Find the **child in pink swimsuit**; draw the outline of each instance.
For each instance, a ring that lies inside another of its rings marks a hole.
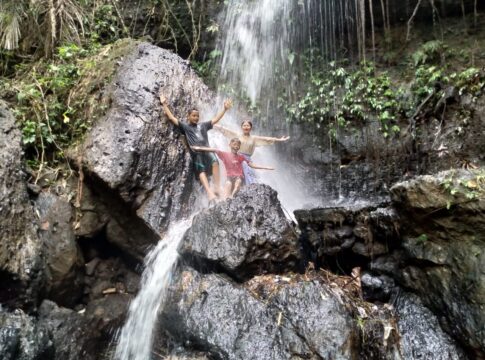
[[[248,161],[246,157],[238,153],[242,142],[237,138],[231,138],[229,145],[231,152],[225,152],[217,149],[197,146],[192,146],[192,150],[196,151],[215,152],[217,155],[224,164],[226,171],[226,176],[227,178],[224,187],[224,198],[233,197],[238,192],[244,179],[243,167],[243,163]],[[259,169],[274,170],[274,168],[270,167],[256,165],[250,161],[248,164],[252,169]]]

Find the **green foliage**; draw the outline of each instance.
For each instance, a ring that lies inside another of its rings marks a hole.
[[[392,88],[390,79],[387,73],[376,74],[376,70],[372,64],[368,63],[351,70],[341,67],[337,67],[333,61],[326,71],[314,72],[301,98],[296,102],[287,106],[286,110],[292,120],[311,122],[321,125],[330,125],[330,135],[335,137],[338,128],[342,128],[374,119],[378,119],[382,132],[385,137],[401,131],[396,121],[401,110],[398,99],[401,90]]]
[[[455,73],[451,74],[450,77],[452,79],[456,79],[455,85],[458,87],[460,95],[466,92],[478,96],[480,92],[484,89],[485,85],[485,77],[483,73],[478,68],[471,67],[455,75]]]
[[[88,35],[91,40],[105,44],[113,42],[122,37],[125,30],[116,13],[115,7],[110,3],[105,3],[95,8],[94,14],[92,19],[86,19],[86,26],[88,26],[90,30]]]
[[[449,86],[457,87],[459,95],[467,93],[471,94],[475,97],[480,95],[484,88],[485,84],[485,79],[484,72],[472,67],[459,72],[454,72],[450,73],[445,67],[423,65],[418,67],[415,72],[415,76],[411,88],[413,99],[412,108],[418,106],[421,101],[430,95],[434,96],[430,104],[436,103],[441,98],[444,89]]]
[[[62,156],[60,149],[70,141],[77,130],[71,126],[69,114],[74,110],[63,102],[68,91],[80,76],[80,70],[75,63],[66,62],[63,58],[70,52],[62,47],[58,52],[57,61],[53,62],[40,64],[32,69],[25,81],[14,85],[18,105],[15,112],[22,129],[23,141],[26,147],[27,156],[37,157],[39,161],[43,161],[45,154],[52,152]]]
[[[89,49],[83,48],[75,44],[67,44],[58,48],[54,57],[49,60],[42,60],[31,66],[21,65],[17,67],[20,77],[4,82],[1,97],[14,97],[15,105],[14,113],[22,131],[22,139],[26,153],[26,158],[31,166],[35,169],[45,162],[49,162],[52,166],[64,158],[64,150],[70,146],[86,132],[91,126],[92,118],[84,116],[86,104],[82,103],[82,97],[76,96],[73,92],[79,85],[81,78],[87,73],[92,74],[92,62],[83,60],[97,51],[95,46]]]
[[[420,46],[411,56],[413,61],[415,67],[416,66],[423,65],[432,63],[433,64],[437,62],[441,61],[443,55],[447,47],[442,41],[438,40],[432,40],[434,41],[429,41]]]
[[[445,84],[449,81],[449,79],[441,68],[436,66],[428,66],[424,65],[417,68],[415,74],[415,79],[412,85],[411,89],[414,96],[415,101],[416,105],[422,100],[435,91],[436,86],[438,83]]]
[[[448,194],[452,196],[452,200],[447,201],[447,209],[450,209],[452,205],[456,204],[462,201],[463,198],[468,201],[472,201],[485,198],[485,169],[478,169],[470,171],[474,174],[471,178],[464,180],[455,178],[455,172],[453,171],[442,181],[441,185]]]
[[[416,243],[419,244],[423,244],[427,242],[428,240],[428,235],[426,234],[421,234],[421,236],[420,234],[416,240]]]
[[[214,85],[217,77],[217,70],[216,66],[217,60],[221,55],[222,57],[222,52],[217,49],[213,49],[209,54],[208,58],[200,62],[195,60],[192,61],[191,64],[193,68],[197,73],[201,77],[208,83]]]
[[[55,47],[63,42],[73,42],[80,43],[84,32],[83,21],[85,13],[83,8],[78,1],[72,0],[59,0],[55,1],[43,0],[3,0],[0,6],[0,48],[8,50],[18,50],[21,46],[26,49],[37,48],[43,49],[46,57],[52,56]]]

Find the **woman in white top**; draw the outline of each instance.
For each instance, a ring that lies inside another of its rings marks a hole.
[[[251,135],[251,132],[253,125],[250,120],[246,120],[241,123],[242,134],[238,133],[237,132],[223,127],[219,125],[213,127],[218,130],[226,137],[230,139],[237,136],[241,142],[239,153],[246,157],[249,163],[251,161],[251,157],[253,154],[256,147],[274,144],[276,142],[283,142],[288,140],[290,136],[283,136],[279,138]],[[253,170],[244,161],[243,166],[245,181],[246,184],[256,183],[256,176]]]

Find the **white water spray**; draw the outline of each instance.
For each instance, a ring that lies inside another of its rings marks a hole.
[[[259,1],[232,1],[228,5],[223,18],[221,42],[218,46],[222,52],[223,56],[221,61],[220,80],[245,91],[253,103],[260,99],[261,91],[274,80],[274,68],[277,63],[281,65],[285,64],[289,55],[289,21],[293,0],[261,0]]]
[[[277,71],[282,72],[287,78],[284,86],[291,87],[291,69],[292,65],[291,38],[295,31],[295,22],[291,17],[299,5],[296,0],[261,0],[257,1],[231,1],[222,16],[221,37],[218,48],[223,54],[220,65],[219,97],[222,98],[227,85],[247,95],[253,104],[258,103],[271,115],[275,115],[275,104],[271,101],[277,97]],[[276,166],[276,171],[257,171],[261,182],[268,184],[278,191],[280,200],[285,209],[291,213],[306,204],[315,202],[305,186],[305,175],[296,164],[283,158],[271,147],[258,147],[253,158],[256,164]],[[232,111],[224,116],[223,125],[239,132],[243,116]],[[261,125],[256,120],[254,133],[269,136],[277,136],[286,135],[287,129],[285,119],[277,119],[271,122],[279,128],[279,134],[260,134]],[[217,147],[228,151],[228,141],[219,136],[210,141]]]
[[[150,358],[152,348],[154,329],[158,316],[159,309],[162,309],[165,302],[167,290],[171,280],[172,271],[176,263],[178,257],[177,248],[186,230],[191,223],[191,219],[187,219],[176,223],[170,227],[166,235],[149,254],[145,257],[145,267],[140,284],[140,290],[136,297],[130,304],[127,320],[121,331],[115,353],[114,360],[146,360]]]

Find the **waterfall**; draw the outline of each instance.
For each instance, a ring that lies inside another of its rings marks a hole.
[[[297,53],[316,47],[327,59],[334,59],[347,42],[348,28],[345,24],[354,2],[334,0],[325,1],[323,7],[320,0],[271,0],[229,1],[221,16],[221,33],[218,49],[223,55],[220,59],[220,75],[218,85],[218,109],[222,106],[223,97],[227,97],[228,89],[234,89],[248,97],[252,104],[258,104],[268,118],[276,114],[279,91],[291,92],[298,84],[298,75],[303,68],[296,58]],[[172,225],[163,240],[147,255],[139,293],[130,305],[127,321],[120,332],[114,360],[149,360],[151,354],[154,330],[160,310],[164,304],[166,293],[177,258],[177,248],[191,220],[183,220]],[[277,172],[258,172],[261,181],[270,185],[278,191],[283,206],[289,211],[313,202],[312,195],[306,192],[306,175],[298,165],[276,153],[274,147],[262,147],[257,150],[254,157],[255,163],[276,166]],[[223,125],[239,130],[239,125],[246,111],[231,111],[224,118]],[[263,134],[269,136],[283,136],[289,131],[284,118],[272,119],[272,128],[278,130],[278,134]],[[210,135],[212,144],[227,151],[228,141],[214,132]],[[213,116],[216,109],[203,109],[205,116]],[[264,126],[255,121],[255,134]]]
[[[142,277],[140,284],[140,291],[130,305],[127,319],[119,335],[116,349],[114,357],[115,360],[146,360],[150,358],[152,348],[154,329],[157,321],[159,309],[163,308],[167,290],[171,280],[172,271],[176,263],[178,257],[177,248],[186,230],[191,223],[191,219],[187,219],[182,221],[177,222],[170,227],[166,235],[146,257]]]
[[[285,59],[290,56],[289,37],[289,21],[293,0],[262,0],[260,1],[233,1],[228,5],[223,18],[221,43],[219,47],[223,55],[221,60],[219,82],[233,86],[243,90],[253,103],[259,100],[262,90],[274,83],[274,70],[276,65],[286,65]]]
[[[225,94],[235,94],[249,100],[250,106],[258,106],[259,114],[254,121],[254,135],[279,136],[288,134],[290,126],[285,118],[282,102],[297,95],[301,82],[309,80],[303,76],[312,71],[311,66],[316,61],[332,61],[343,57],[352,58],[356,48],[357,30],[357,10],[355,0],[275,0],[241,1],[229,1],[220,17],[220,34],[216,52],[222,54],[219,59],[219,75],[217,87],[220,103]],[[268,184],[278,191],[281,203],[289,212],[302,207],[320,205],[323,199],[317,199],[313,188],[321,182],[309,179],[308,170],[297,161],[285,147],[288,143],[276,146],[258,147],[252,160],[257,164],[276,166],[276,171],[257,171],[262,183]],[[241,120],[247,119],[248,108],[238,112],[234,111],[224,117],[223,125],[239,132]],[[219,148],[227,150],[227,141],[216,138],[210,140]],[[298,141],[297,137],[289,141]],[[340,177],[336,177],[336,181],[340,182]]]

